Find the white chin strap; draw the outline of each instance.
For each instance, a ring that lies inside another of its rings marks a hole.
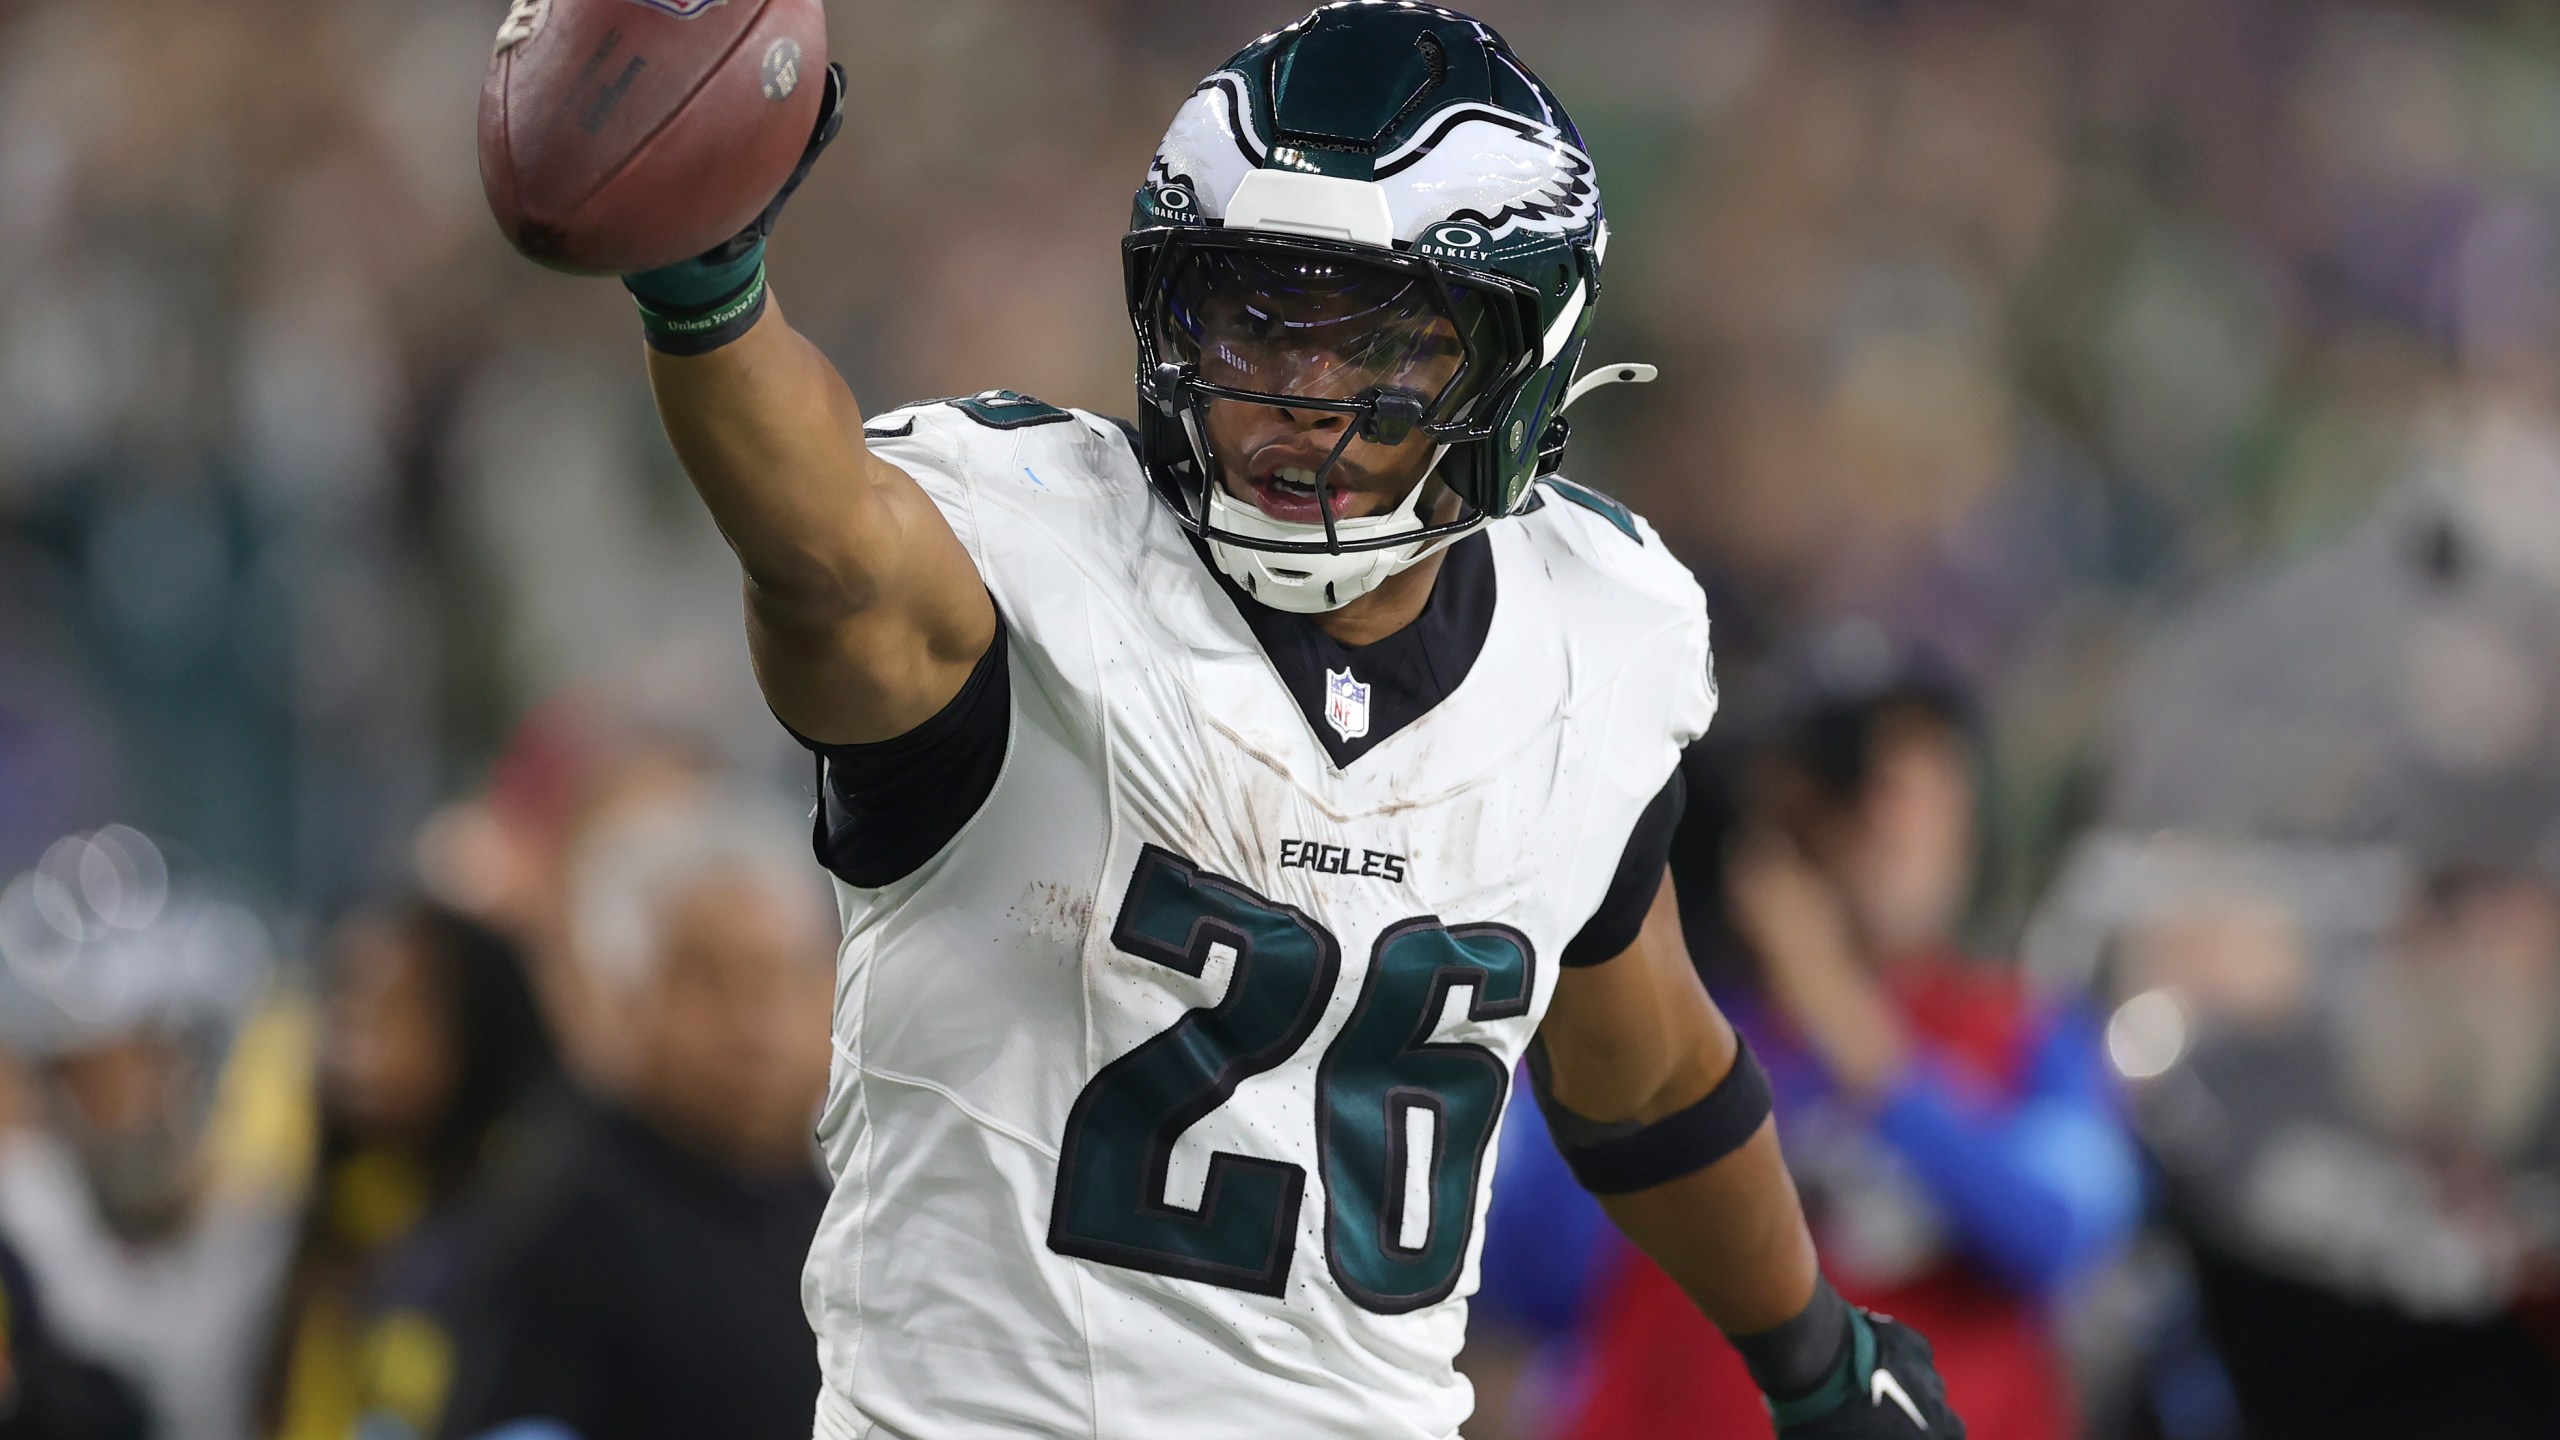
[[[1461,536],[1340,553],[1267,551],[1219,540],[1212,535],[1206,543],[1218,568],[1260,603],[1289,613],[1310,614],[1334,610],[1370,592],[1387,579]],[[1209,485],[1206,519],[1211,530],[1282,542],[1324,541],[1323,523],[1281,521],[1232,496],[1221,482]],[[1429,481],[1429,471],[1397,506],[1376,515],[1335,520],[1336,542],[1357,543],[1425,529],[1419,510]],[[1435,469],[1445,445],[1432,461]]]

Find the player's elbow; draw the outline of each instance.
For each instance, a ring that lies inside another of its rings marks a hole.
[[[1547,1082],[1552,1098],[1586,1119],[1602,1125],[1645,1124],[1678,1110],[1711,1088],[1716,1075],[1706,1074],[1694,1055],[1685,1055],[1667,1045],[1623,1043],[1560,1045],[1549,1039],[1546,1043]]]
[[[1696,983],[1683,953],[1677,955],[1677,983],[1665,984],[1660,971],[1643,962],[1652,957],[1629,955],[1598,966],[1568,971],[1539,1033],[1554,1096],[1578,1113],[1600,1124],[1649,1123],[1695,1102],[1724,1077],[1735,1055],[1735,1040]]]

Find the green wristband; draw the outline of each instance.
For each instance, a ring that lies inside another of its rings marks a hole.
[[[683,356],[704,354],[739,338],[759,320],[769,300],[765,272],[759,262],[752,268],[743,285],[705,309],[665,311],[634,290],[647,344],[664,353]]]
[[[645,337],[653,348],[677,355],[698,355],[737,339],[760,318],[767,301],[763,242],[759,237],[724,256],[720,252],[622,278],[640,310]]]

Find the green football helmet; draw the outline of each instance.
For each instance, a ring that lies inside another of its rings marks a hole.
[[[1488,26],[1451,10],[1401,0],[1345,0],[1253,42],[1202,83],[1178,111],[1137,194],[1124,252],[1128,303],[1138,342],[1139,452],[1158,494],[1233,580],[1268,605],[1304,613],[1337,608],[1433,550],[1514,511],[1563,452],[1562,409],[1593,318],[1607,236],[1592,164],[1564,107]],[[1216,399],[1349,416],[1322,463],[1286,472],[1294,490],[1313,489],[1313,522],[1283,520],[1228,495],[1208,440],[1208,405]],[[1455,520],[1427,519],[1421,483],[1384,515],[1337,519],[1325,486],[1352,438],[1397,445],[1419,433],[1436,444],[1435,474],[1461,502]]]

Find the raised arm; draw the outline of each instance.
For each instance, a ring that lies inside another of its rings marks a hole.
[[[992,640],[996,613],[970,558],[942,516],[912,478],[865,447],[856,399],[827,359],[771,306],[740,339],[701,356],[649,355],[649,373],[658,408],[673,447],[744,571],[748,631],[761,688],[778,717],[805,736],[829,744],[875,741],[904,733],[931,716],[956,693]]]
[[[1924,1340],[1902,1326],[1850,1309],[1818,1274],[1813,1245],[1781,1154],[1764,1078],[1696,977],[1681,933],[1671,883],[1665,876],[1634,944],[1605,963],[1563,970],[1531,1061],[1540,1102],[1565,1160],[1626,1236],[1665,1270],[1735,1344],[1771,1402],[1782,1440],[1962,1439],[1964,1426],[1947,1407]]]
[[[762,691],[780,719],[811,740],[838,745],[887,739],[913,729],[952,699],[993,640],[996,612],[969,556],[932,502],[905,472],[868,451],[858,402],[831,363],[787,323],[765,284],[762,249],[776,214],[834,132],[841,110],[841,78],[831,67],[827,102],[800,168],[757,224],[737,239],[694,261],[625,279],[640,304],[650,346],[649,373],[660,417],[682,464],[742,565],[750,642]]]

